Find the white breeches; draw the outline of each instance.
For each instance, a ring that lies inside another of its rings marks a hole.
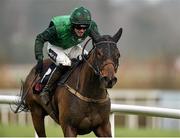
[[[47,51],[48,55],[50,58],[57,66],[61,64],[65,66],[71,66],[71,59],[76,58],[80,55],[82,54],[82,49],[81,45],[77,44],[79,45],[66,49],[60,48],[61,47],[54,46],[49,43],[48,42]],[[87,52],[86,50],[85,54]]]

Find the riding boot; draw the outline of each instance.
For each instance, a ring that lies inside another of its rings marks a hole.
[[[44,87],[47,83],[49,79],[49,78],[54,70],[57,66],[53,63],[52,63],[46,71],[47,72],[43,72],[45,73],[41,76],[39,77],[41,77],[34,86],[33,89],[33,93],[36,94],[40,94],[42,91]]]
[[[44,87],[41,93],[40,92],[40,97],[43,104],[47,105],[48,104],[50,99],[49,98],[49,94],[51,90],[51,89],[60,76],[61,75],[61,71],[59,66],[57,66],[53,71],[51,74],[51,75],[47,83]]]

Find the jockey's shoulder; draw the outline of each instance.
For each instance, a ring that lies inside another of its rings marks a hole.
[[[60,31],[65,30],[70,27],[70,15],[64,15],[62,16],[55,16],[51,19],[51,23],[52,21],[53,23],[56,28],[56,30],[59,30],[57,31],[62,30]]]
[[[54,16],[51,20],[53,23],[58,25],[63,24],[69,24],[70,22],[69,18],[70,20],[70,15],[64,15],[60,16]]]
[[[96,22],[93,20],[91,20],[91,25],[96,26],[97,26]]]
[[[52,20],[54,19],[58,20],[65,19],[69,19],[70,17],[70,15],[63,15],[59,16],[54,16],[53,15]]]
[[[91,20],[91,24],[89,30],[90,32],[93,31],[94,31],[99,34],[98,29],[98,27],[95,21],[93,20]],[[92,33],[90,33],[90,34],[91,34]]]

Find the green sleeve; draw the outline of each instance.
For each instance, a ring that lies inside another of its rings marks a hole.
[[[50,43],[56,40],[54,39],[57,39],[57,34],[56,29],[53,25],[52,27],[48,28],[43,32],[37,35],[35,42],[35,56],[36,60],[43,60],[43,51],[44,43],[46,42],[50,42]]]
[[[99,31],[98,30],[97,24],[93,21],[92,21],[89,34],[90,38],[91,36],[91,32],[95,32],[95,33],[100,35]]]

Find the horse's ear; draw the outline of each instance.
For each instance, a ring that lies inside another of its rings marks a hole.
[[[116,44],[119,40],[122,34],[123,29],[121,27],[118,31],[113,37],[114,42],[116,42]]]
[[[94,31],[92,30],[90,33],[90,37],[91,37],[94,43],[96,43],[100,37],[100,35]]]

